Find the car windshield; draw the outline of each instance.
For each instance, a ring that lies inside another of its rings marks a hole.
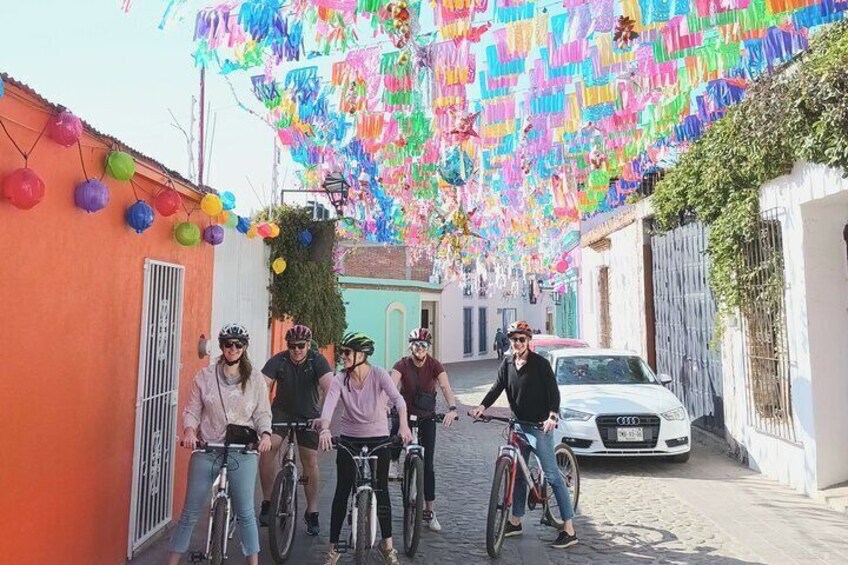
[[[594,356],[571,356],[559,358],[556,363],[556,373],[557,383],[561,385],[609,384],[656,384],[657,381],[650,369],[640,357],[632,356],[592,355]]]

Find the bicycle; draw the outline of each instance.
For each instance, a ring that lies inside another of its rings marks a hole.
[[[394,447],[398,447],[401,442],[400,437],[392,436],[389,440],[370,449],[365,445],[357,452],[353,446],[348,445],[342,440],[336,437],[332,438],[332,445],[337,449],[341,448],[353,459],[356,469],[356,479],[349,498],[348,505],[347,521],[351,528],[348,544],[337,543],[337,552],[346,553],[350,548],[354,549],[355,561],[357,565],[366,564],[376,541],[377,523],[377,507],[375,490],[377,485],[376,468],[376,462],[378,458],[375,453],[382,449]]]
[[[288,442],[285,451],[280,450],[280,469],[276,476],[271,496],[268,527],[269,533],[269,541],[272,558],[278,563],[284,563],[289,557],[291,552],[293,539],[296,529],[298,505],[296,484],[306,484],[306,477],[299,477],[297,462],[297,448],[296,431],[313,429],[310,421],[294,421],[272,423],[272,428]]]
[[[444,420],[445,414],[441,413],[426,417],[409,416],[409,426],[413,436],[412,441],[404,448],[405,454],[401,484],[401,488],[403,504],[404,544],[404,552],[409,557],[413,557],[417,550],[420,540],[423,519],[424,503],[424,449],[418,442],[418,428],[421,421],[432,420],[441,424]]]
[[[258,454],[253,445],[208,443],[192,452],[211,453],[216,453],[224,457],[217,477],[213,485],[213,490],[207,539],[205,552],[193,552],[190,557],[191,563],[207,560],[213,565],[222,565],[227,558],[227,549],[228,541],[232,539],[235,529],[235,516],[232,511],[232,504],[229,491],[229,480],[228,476],[229,462],[229,453],[234,451],[247,454]]]
[[[528,508],[533,511],[537,505],[542,504],[543,514],[540,523],[561,529],[564,523],[555,516],[552,507],[556,502],[552,489],[545,476],[537,456],[533,452],[529,465],[522,454],[522,449],[529,444],[522,434],[515,429],[516,424],[542,430],[542,424],[515,419],[486,415],[482,415],[474,421],[487,422],[495,421],[507,423],[506,435],[507,445],[500,446],[497,458],[488,508],[486,538],[487,553],[493,558],[497,558],[500,554],[504,538],[505,529],[513,503],[513,490],[519,468],[529,488],[527,499]],[[570,448],[564,444],[559,444],[555,449],[557,464],[563,479],[572,496],[572,506],[576,511],[579,495],[579,471],[576,458]]]

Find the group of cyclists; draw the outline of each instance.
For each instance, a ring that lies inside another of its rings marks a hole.
[[[312,421],[312,428],[296,431],[307,506],[304,516],[308,535],[317,536],[321,532],[318,507],[319,471],[317,451],[333,449],[330,425],[338,405],[342,406],[338,419],[339,440],[357,449],[384,444],[392,432],[408,444],[412,438],[408,417],[419,417],[419,442],[424,450],[424,525],[434,533],[442,530],[435,513],[435,479],[434,458],[436,434],[435,410],[438,387],[449,407],[442,423],[449,428],[457,418],[457,403],[444,367],[431,355],[432,335],[426,327],[413,330],[409,336],[409,355],[398,361],[390,372],[369,363],[376,342],[363,333],[346,333],[338,347],[343,367],[336,373],[314,346],[310,328],[295,324],[286,333],[287,350],[272,356],[258,372],[248,357],[250,335],[240,324],[227,324],[219,333],[220,356],[214,364],[199,371],[192,382],[190,396],[183,413],[183,446],[195,450],[200,444],[225,442],[241,428],[255,434],[258,454],[237,452],[228,455],[234,460],[229,475],[234,510],[239,526],[242,551],[250,565],[259,564],[259,526],[267,526],[272,491],[283,438],[273,433],[272,422]],[[550,363],[528,347],[534,333],[526,322],[513,322],[506,331],[513,351],[500,364],[496,380],[481,404],[468,413],[476,419],[506,391],[510,407],[517,419],[542,425],[522,430],[550,480],[564,525],[552,547],[565,548],[577,543],[569,493],[556,467],[553,433],[559,413],[559,393]],[[167,565],[177,565],[189,546],[191,535],[209,494],[220,461],[215,455],[197,450],[191,455],[184,508],[171,539]],[[398,564],[398,554],[392,542],[392,509],[388,487],[389,476],[396,476],[400,449],[376,451],[377,513],[383,540],[378,549],[386,565]],[[340,557],[338,543],[356,470],[352,459],[339,451],[337,458],[337,483],[331,509],[329,545],[324,564],[335,565]],[[523,478],[516,478],[513,512],[506,527],[506,537],[520,535],[527,493]],[[260,477],[263,499],[257,521],[254,504],[256,476]]]

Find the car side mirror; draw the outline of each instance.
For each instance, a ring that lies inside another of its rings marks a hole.
[[[673,378],[669,375],[664,373],[663,374],[659,374],[658,377],[660,382],[663,386],[667,386],[671,383],[673,382]]]

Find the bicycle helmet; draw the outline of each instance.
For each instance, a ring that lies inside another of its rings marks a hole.
[[[374,353],[374,341],[364,333],[352,332],[344,336],[340,344],[340,348],[347,348],[357,352],[365,353],[366,357]]]
[[[507,329],[507,335],[511,337],[514,334],[523,334],[532,338],[533,332],[528,323],[524,321],[517,321],[510,324]]]
[[[300,342],[304,341],[307,342],[311,342],[312,338],[312,332],[306,325],[295,325],[286,332],[285,339],[287,343]]]
[[[418,328],[410,332],[408,339],[409,343],[416,342],[426,342],[432,344],[432,334],[428,329],[424,328]]]
[[[249,344],[250,337],[248,332],[245,327],[239,324],[233,324],[235,323],[223,326],[219,333],[218,340],[223,341],[231,339],[237,339]]]

